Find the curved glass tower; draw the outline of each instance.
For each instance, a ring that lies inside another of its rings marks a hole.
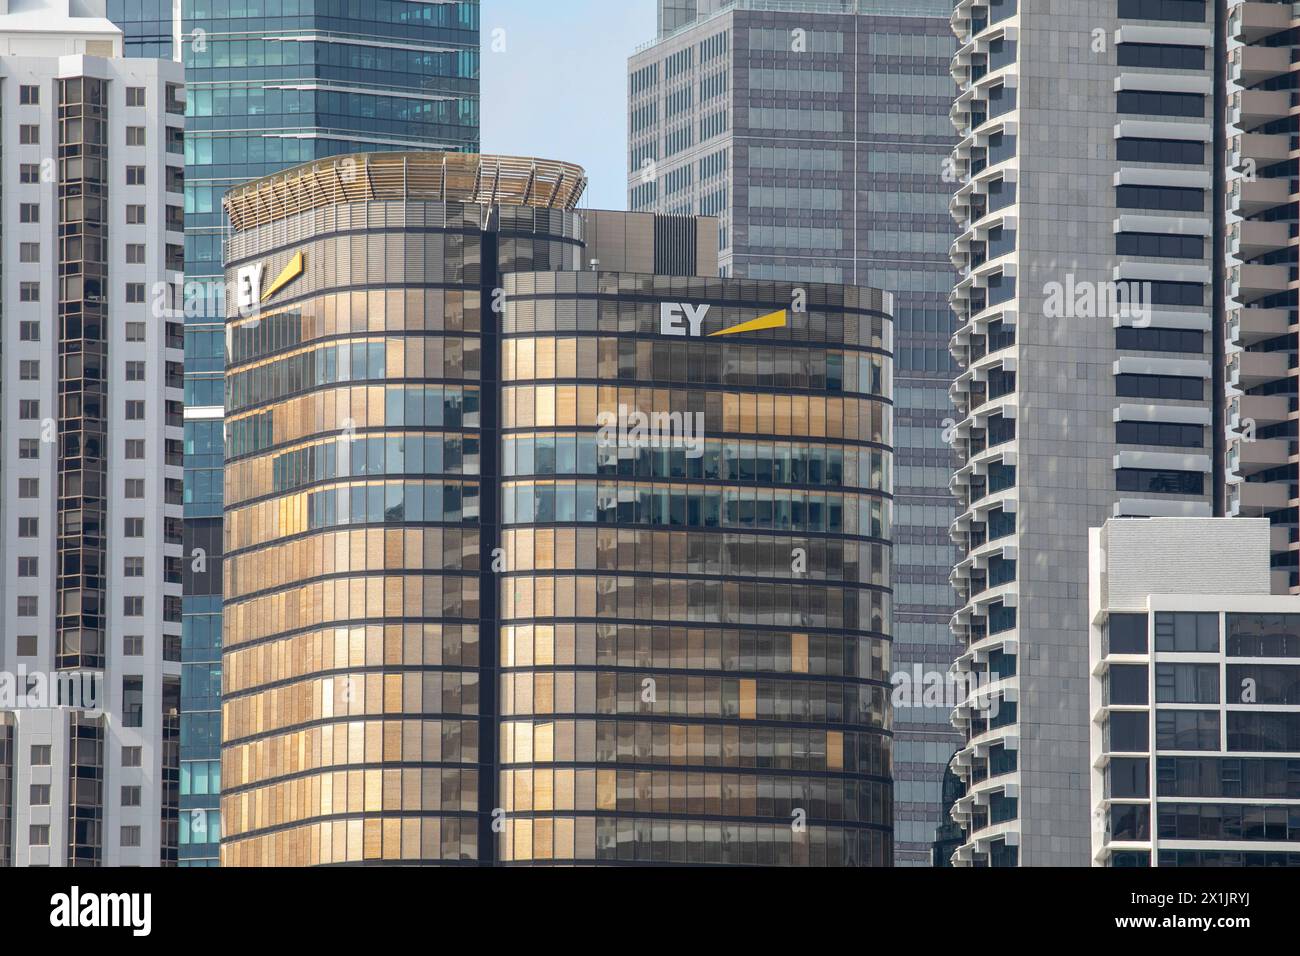
[[[501,604],[501,798],[506,820],[499,858],[504,862],[888,865],[893,855],[888,727],[891,320],[881,293],[851,287],[583,272],[506,275],[502,347],[502,540],[506,562]],[[789,308],[803,293],[807,311]]]
[[[299,167],[231,192],[230,280],[236,288],[259,273],[253,313],[227,323],[223,767],[223,862],[227,865],[475,861],[491,849],[479,840],[482,774],[490,773],[491,687],[482,680],[495,644],[479,627],[495,603],[479,581],[485,529],[493,526],[491,429],[494,340],[486,323],[498,254],[555,267],[576,264],[578,224],[572,208],[586,181],[577,167],[455,154],[412,153],[363,155]],[[478,200],[492,197],[502,204],[490,225]]]

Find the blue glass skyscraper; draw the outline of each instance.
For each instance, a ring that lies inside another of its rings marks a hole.
[[[180,58],[186,66],[186,287],[185,547],[187,555],[183,628],[181,865],[215,865],[220,837],[219,815],[221,574],[224,322],[221,195],[233,185],[306,161],[364,151],[422,148],[476,153],[479,148],[479,1],[436,3],[401,0],[175,0],[109,0],[107,15],[125,31],[129,54]]]
[[[126,55],[136,57],[176,59],[177,8],[179,4],[169,0],[107,0],[107,15],[124,33]]]

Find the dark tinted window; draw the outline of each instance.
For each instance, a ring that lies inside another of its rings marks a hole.
[[[1116,187],[1116,204],[1121,208],[1203,212],[1205,204],[1204,190],[1199,189],[1140,185],[1121,185]]]
[[[1199,711],[1158,709],[1156,716],[1156,727],[1157,749],[1166,750],[1220,750],[1219,711]]]
[[[1205,0],[1118,0],[1118,17],[1126,19],[1148,19],[1183,22],[1204,22],[1206,13]]]
[[[1149,760],[1145,758],[1127,758],[1117,757],[1111,759],[1107,766],[1107,776],[1109,787],[1108,796],[1112,798],[1139,797],[1149,797]]]
[[[1115,752],[1149,752],[1149,717],[1146,711],[1135,712],[1113,711],[1109,713],[1109,750]]]
[[[1125,374],[1115,375],[1116,395],[1122,397],[1157,398],[1186,400],[1204,400],[1204,380],[1196,377]]]
[[[1111,853],[1110,864],[1111,868],[1147,868],[1151,866],[1151,851],[1119,851]]]
[[[1124,114],[1135,114],[1169,116],[1188,118],[1203,118],[1205,111],[1205,98],[1202,94],[1161,91],[1131,90],[1125,90],[1117,92],[1117,112]]]
[[[1203,47],[1166,44],[1122,43],[1117,46],[1117,62],[1119,66],[1129,66],[1170,69],[1205,69],[1205,51]]]
[[[1227,711],[1228,750],[1239,752],[1291,752],[1300,751],[1300,713],[1289,713],[1246,711]]]
[[[1300,799],[1300,759],[1260,758],[1162,757],[1157,760],[1157,795],[1162,796]]]
[[[1219,702],[1219,667],[1215,664],[1177,663],[1157,663],[1155,670],[1155,682],[1156,700],[1160,703],[1176,703],[1209,704]]]
[[[1162,803],[1159,808],[1159,838],[1169,840],[1212,840],[1217,839],[1240,840],[1300,841],[1300,807],[1229,804],[1179,804]]]
[[[1109,652],[1114,654],[1145,653],[1148,647],[1148,637],[1147,632],[1148,616],[1144,614],[1112,614],[1109,618],[1107,629],[1109,641]]]
[[[1228,614],[1226,622],[1227,636],[1226,646],[1227,654],[1234,657],[1300,657],[1300,614]]]
[[[1204,237],[1173,234],[1125,232],[1116,234],[1116,251],[1118,255],[1135,256],[1197,259],[1204,257]]]
[[[1117,422],[1116,427],[1116,443],[1123,444],[1168,447],[1199,448],[1204,446],[1204,426],[1154,422]]]
[[[1116,349],[1143,351],[1180,352],[1203,354],[1205,333],[1199,330],[1166,328],[1119,326],[1116,330]]]
[[[1254,703],[1265,705],[1300,705],[1300,666],[1290,665],[1229,664],[1227,668],[1227,687],[1225,691],[1229,702]]]
[[[1120,469],[1115,472],[1116,476],[1116,489],[1122,491],[1155,494],[1174,494],[1197,495],[1204,493],[1204,475],[1200,473],[1138,469]]]
[[[1219,626],[1217,613],[1185,612],[1158,612],[1155,616],[1156,650],[1162,652],[1185,653],[1213,653],[1219,651]]]
[[[1111,839],[1118,841],[1144,841],[1150,839],[1150,809],[1148,804],[1116,804],[1111,806]]]
[[[1206,148],[1204,143],[1197,141],[1173,140],[1128,137],[1117,140],[1117,159],[1121,161],[1191,165],[1204,164]]]
[[[1113,705],[1145,705],[1149,702],[1148,683],[1148,669],[1146,665],[1117,665],[1111,665],[1108,671],[1109,689],[1109,703]]]
[[[1205,290],[1205,285],[1201,283],[1185,282],[1152,282],[1143,284],[1149,286],[1150,296],[1149,300],[1151,304],[1162,305],[1189,306],[1204,306]]]

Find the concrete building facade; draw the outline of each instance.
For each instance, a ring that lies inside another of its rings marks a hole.
[[[2,400],[3,543],[0,735],[5,737],[0,862],[21,866],[172,865],[177,860],[182,546],[182,326],[173,295],[183,264],[183,73],[171,61],[124,58],[122,33],[104,17],[103,3],[14,1],[0,4],[0,179],[3,183]],[[93,694],[70,697],[60,683],[83,674]]]
[[[1271,594],[1270,525],[1265,519],[1163,519],[1113,520],[1091,532],[1090,591],[1090,729],[1093,865],[1116,867],[1300,866],[1300,596]]]
[[[1300,64],[1296,52],[1300,37],[1300,18],[1293,3],[1239,2],[1231,3],[1227,22],[1228,146],[1229,157],[1226,228],[1227,264],[1227,514],[1270,519],[1275,592],[1300,594],[1300,493],[1298,427],[1300,415],[1295,376],[1300,330],[1296,298],[1300,282],[1296,171],[1297,123],[1293,103]]]
[[[951,114],[961,140],[952,157],[959,183],[951,204],[961,234],[951,250],[961,276],[951,298],[958,328],[951,345],[961,370],[951,390],[958,409],[954,433],[962,464],[952,479],[960,513],[951,531],[963,555],[952,573],[961,606],[951,623],[964,648],[953,673],[977,691],[954,710],[954,722],[966,740],[955,764],[968,789],[953,811],[968,835],[954,857],[958,865],[1086,865],[1090,858],[1087,612],[1088,531],[1113,517],[1206,516],[1222,513],[1223,331],[1222,227],[1222,87],[1217,84],[1221,4],[1178,0],[1078,0],[1062,7],[1003,0],[960,0],[951,21],[961,45],[951,65],[960,90]],[[992,791],[1003,795],[995,811],[983,798]]]

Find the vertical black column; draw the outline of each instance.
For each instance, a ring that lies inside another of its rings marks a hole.
[[[479,731],[479,860],[485,865],[495,864],[497,853],[496,834],[493,830],[494,812],[500,804],[498,793],[499,770],[498,765],[499,712],[498,701],[499,576],[494,569],[495,556],[501,545],[500,499],[500,377],[499,364],[501,315],[496,311],[500,278],[498,263],[497,216],[490,215],[481,237],[480,324],[481,328],[480,457],[480,516]]]
[[[60,670],[103,669],[107,656],[108,388],[108,222],[109,178],[107,82],[89,77],[72,77],[58,82],[58,269],[57,546],[56,591],[53,596],[56,631],[55,667]],[[75,712],[69,716],[69,739],[66,866],[74,867],[102,865],[103,833],[105,718]]]
[[[14,832],[15,784],[16,729],[13,716],[9,714],[0,714],[0,867],[8,868],[13,866]]]
[[[58,438],[57,591],[54,597],[57,634],[56,668],[103,668],[106,657],[107,614],[106,594],[108,413],[108,177],[106,81],[85,77],[59,80],[59,165]]]

